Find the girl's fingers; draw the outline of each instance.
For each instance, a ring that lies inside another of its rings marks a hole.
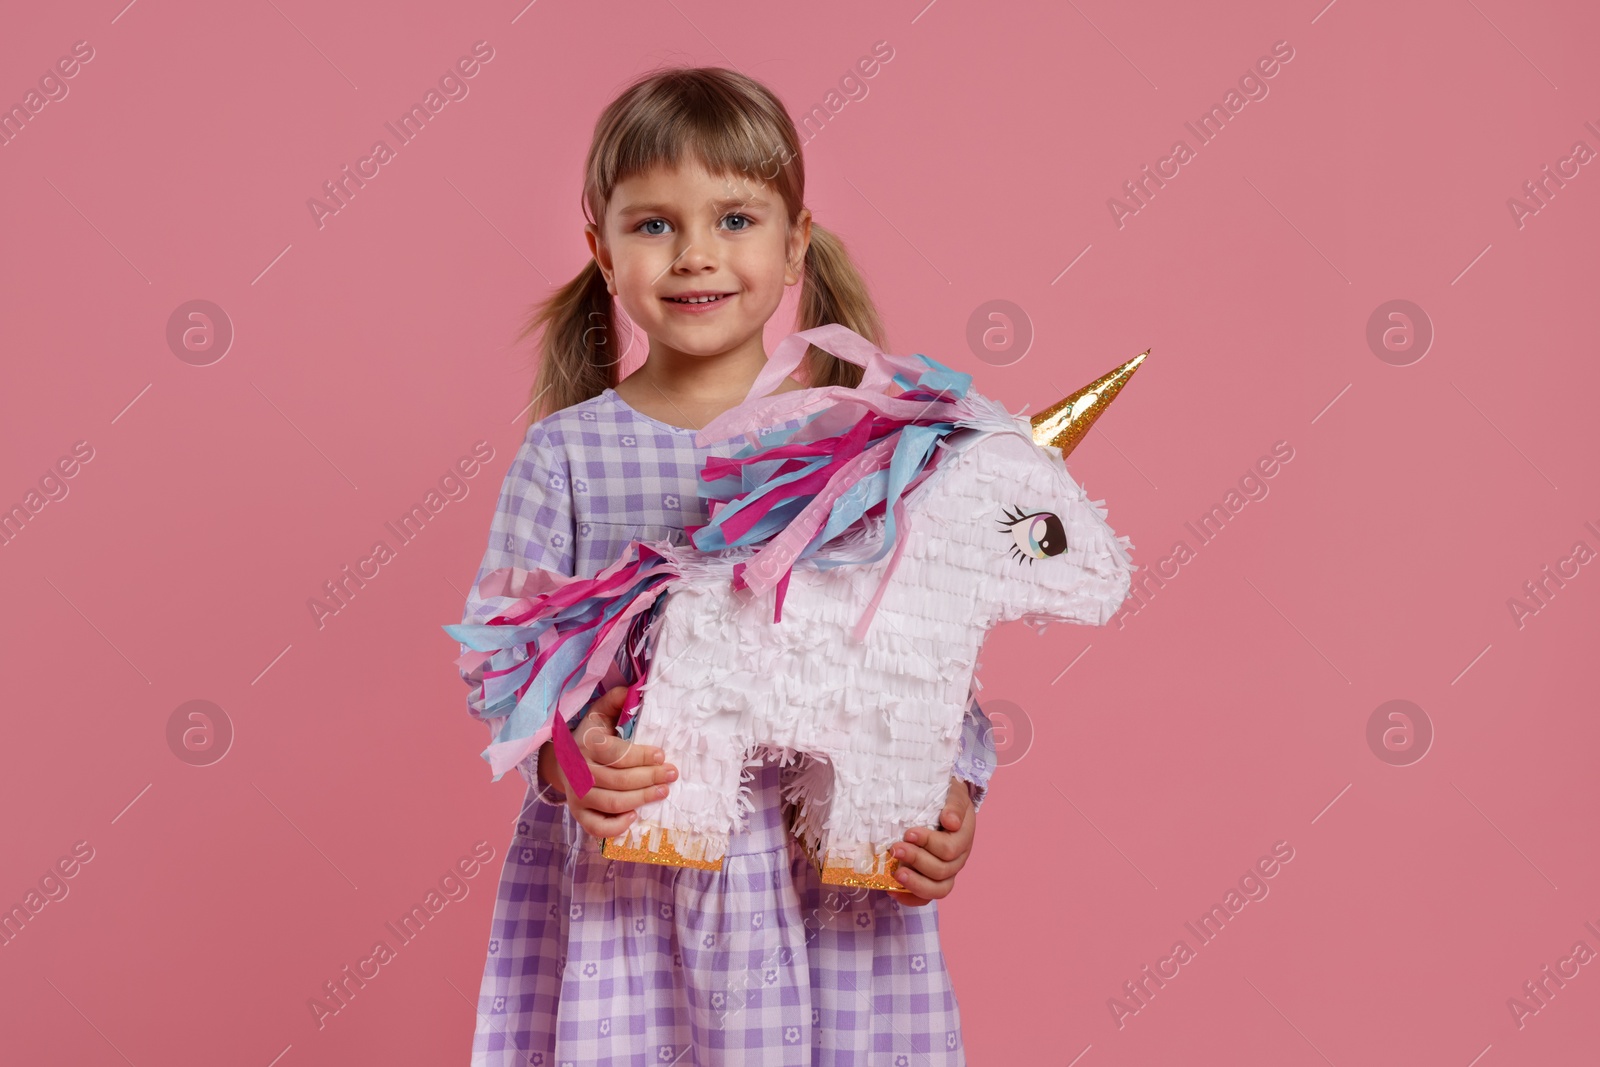
[[[619,768],[645,766],[664,763],[664,751],[653,746],[644,745],[616,736],[612,723],[602,718],[587,718],[579,727],[576,739],[581,752],[592,765]]]
[[[613,736],[604,739],[602,743],[590,757],[590,762],[602,766],[617,768],[640,767],[665,764],[665,753],[659,748],[634,742],[629,739]]]
[[[932,901],[906,892],[890,890],[889,895],[898,901],[904,907],[920,907],[928,905]]]
[[[595,702],[593,706],[613,720],[619,717],[626,698],[627,686],[615,686],[608,690],[599,698]]]
[[[591,764],[590,768],[597,788],[618,791],[645,789],[655,785],[667,785],[676,780],[676,770],[668,765],[656,765],[626,768],[617,768]]]
[[[632,812],[643,804],[662,799],[666,795],[667,786],[651,786],[647,788],[621,791],[598,788],[592,789],[578,800],[579,806],[606,814],[615,815]]]
[[[970,850],[973,835],[969,827],[953,833],[931,833],[926,848],[940,859],[962,864]]]
[[[966,855],[970,852],[975,830],[975,823],[970,818],[964,821],[961,829],[954,832],[935,831],[925,827],[914,827],[906,832],[905,841],[930,853],[937,858],[948,862],[960,860],[964,864]]]
[[[903,864],[896,872],[896,878],[909,893],[928,900],[941,899],[948,895],[954,884],[954,878],[939,880],[930,879]]]
[[[614,727],[619,719],[628,687],[618,686],[612,688],[591,702],[585,711],[586,716],[592,716],[598,720],[605,720],[609,726]]]
[[[617,836],[635,820],[636,814],[631,811],[615,816],[607,816],[587,808],[575,808],[574,817],[582,830],[591,836],[600,839]]]
[[[952,880],[964,864],[964,857],[954,861],[947,861],[924,848],[902,842],[893,846],[892,852],[900,861],[903,867],[910,867],[927,878],[937,881]]]

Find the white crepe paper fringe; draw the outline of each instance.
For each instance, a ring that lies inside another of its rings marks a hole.
[[[1069,475],[1058,451],[1035,445],[1019,420],[1007,414],[990,431],[951,438],[936,470],[907,497],[903,555],[863,642],[849,635],[888,562],[823,569],[804,559],[792,571],[780,622],[773,623],[773,596],[731,589],[731,564],[741,553],[682,557],[682,571],[650,626],[651,662],[633,739],[662,748],[680,773],[666,799],[644,805],[620,844],[645,848],[665,830],[677,852],[690,859],[718,860],[754,806],[745,772],[766,752],[799,766],[784,786],[800,840],[829,863],[865,871],[913,825],[934,826],[947,794],[979,648],[988,629],[1004,621],[1024,619],[1098,625],[1108,622],[1127,594],[1133,568],[1128,539],[1112,533],[1102,501],[1091,501]],[[1053,512],[1062,522],[1068,548],[1055,557],[1019,558],[1013,533],[1002,527],[1009,513]],[[882,537],[882,519],[864,523],[857,547],[867,556]]]

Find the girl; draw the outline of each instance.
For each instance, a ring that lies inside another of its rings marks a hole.
[[[987,720],[971,702],[949,798],[937,828],[913,828],[896,847],[905,893],[827,888],[786,830],[781,790],[788,770],[755,752],[745,772],[752,806],[719,872],[606,860],[600,843],[632,822],[638,805],[665,795],[677,773],[657,749],[624,741],[613,730],[625,690],[615,667],[574,733],[596,781],[583,798],[570,791],[548,744],[518,767],[529,787],[501,878],[480,996],[473,1064],[945,1064],[965,1062],[957,1006],[939,945],[936,908],[967,858],[994,755]],[[686,541],[683,528],[707,521],[695,474],[708,456],[731,456],[744,437],[697,448],[694,430],[744,399],[766,361],[762,330],[790,285],[801,284],[798,330],[837,322],[882,345],[878,316],[841,242],[810,219],[798,135],[781,102],[761,84],[727,69],[672,69],[639,79],[603,111],[587,156],[584,196],[592,261],[538,309],[524,334],[542,332],[535,400],[547,415],[532,423],[504,484],[479,576],[514,565],[589,577],[616,560],[631,539]],[[621,381],[615,301],[649,338],[644,364]],[[805,365],[811,385],[859,384],[861,369],[813,348]],[[480,596],[476,582],[462,621],[484,623],[510,605],[508,598]],[[482,695],[475,689],[468,708],[482,722]],[[462,674],[476,688],[482,668]]]

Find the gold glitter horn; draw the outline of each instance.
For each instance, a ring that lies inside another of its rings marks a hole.
[[[1042,447],[1058,447],[1064,459],[1076,446],[1149,354],[1148,350],[1031,417],[1032,432],[1035,442]]]

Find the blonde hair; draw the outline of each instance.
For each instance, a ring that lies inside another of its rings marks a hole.
[[[582,197],[588,221],[599,225],[618,182],[661,166],[673,167],[693,159],[715,175],[746,175],[773,188],[782,199],[792,226],[804,207],[804,164],[796,128],[780,100],[762,84],[738,72],[715,67],[663,69],[640,77],[607,106],[598,119],[586,162]],[[592,256],[578,275],[534,307],[517,341],[538,333],[539,366],[533,387],[531,420],[599,395],[620,381],[621,347],[614,301]],[[882,323],[862,278],[839,237],[813,222],[803,268],[796,331],[832,323],[839,323],[883,347]],[[803,365],[810,385],[858,385],[862,369],[812,346]]]

